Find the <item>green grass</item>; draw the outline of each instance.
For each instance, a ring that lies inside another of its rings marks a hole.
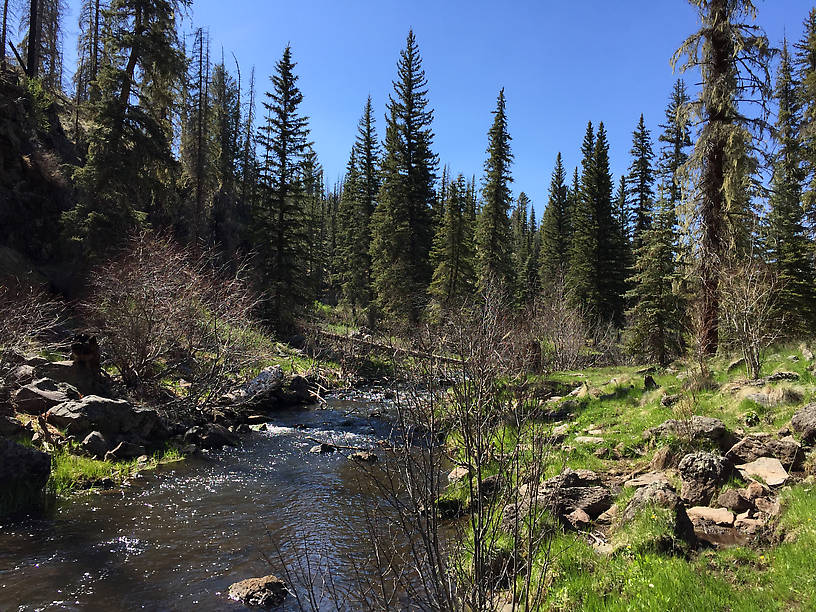
[[[59,450],[52,454],[52,469],[47,488],[57,495],[63,496],[79,489],[85,489],[107,479],[120,483],[125,479],[140,471],[154,469],[159,465],[181,460],[182,456],[176,448],[169,447],[150,456],[147,462],[140,463],[136,460],[117,462],[98,460],[74,454],[64,448]]]

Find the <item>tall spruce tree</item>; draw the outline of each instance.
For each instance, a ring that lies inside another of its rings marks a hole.
[[[260,265],[264,288],[268,294],[268,317],[277,328],[285,328],[307,303],[312,294],[309,284],[308,257],[310,225],[307,215],[305,185],[305,163],[310,149],[308,119],[299,112],[303,97],[298,87],[290,47],[287,45],[271,77],[272,89],[266,93],[266,100],[263,105],[266,111],[265,121],[260,130],[258,139],[263,151],[261,174],[261,197],[256,210],[256,247],[260,257]]]
[[[649,228],[651,221],[654,196],[654,170],[652,164],[654,157],[650,132],[645,125],[643,113],[641,114],[637,125],[633,133],[633,139],[631,151],[632,160],[626,180],[626,193],[631,225],[631,236],[633,248],[637,249],[641,246],[643,233]],[[628,228],[628,223],[622,227]]]
[[[98,77],[99,98],[91,106],[93,126],[90,132],[87,162],[75,173],[80,189],[78,204],[64,215],[65,231],[69,239],[81,244],[87,256],[99,255],[117,247],[126,236],[143,222],[158,203],[170,201],[172,185],[168,174],[176,165],[172,150],[172,117],[169,111],[176,90],[183,79],[185,60],[179,44],[176,27],[176,15],[190,5],[189,0],[112,0],[103,40],[107,59],[100,67]]]
[[[636,258],[632,280],[632,287],[626,295],[633,305],[627,313],[631,321],[631,327],[627,330],[628,346],[633,353],[656,361],[663,366],[681,351],[682,343],[682,305],[672,288],[677,276],[675,232],[674,227],[676,222],[673,203],[664,197],[661,190],[656,217],[653,224],[643,232],[641,244],[634,253]]]
[[[530,238],[529,221],[528,217],[530,200],[526,193],[521,191],[511,212],[512,256],[513,273],[512,277],[515,281],[515,291],[518,302],[522,304],[526,301],[528,290],[525,272],[526,265],[529,254]]]
[[[492,126],[488,133],[487,159],[485,163],[485,175],[482,193],[482,204],[477,223],[476,238],[479,287],[484,289],[492,282],[507,289],[514,283],[514,273],[512,257],[512,234],[509,215],[511,204],[510,184],[512,180],[510,169],[513,157],[510,147],[510,137],[507,127],[506,104],[503,88],[499,93]]]
[[[532,300],[539,294],[541,287],[540,277],[541,261],[541,237],[540,232],[537,226],[537,220],[534,206],[531,204],[528,226],[528,235],[527,256],[524,266],[524,271],[523,275],[525,291],[523,297],[527,301]]]
[[[589,313],[596,316],[600,314],[600,298],[598,286],[598,225],[595,201],[595,175],[594,166],[595,138],[592,123],[589,121],[581,148],[582,156],[580,182],[575,186],[570,219],[571,236],[569,246],[569,263],[566,273],[567,286],[575,304],[586,308]]]
[[[541,286],[546,289],[563,280],[569,262],[570,246],[570,214],[569,191],[566,181],[566,175],[561,155],[559,151],[552,175],[547,206],[543,214],[539,232],[540,238],[540,276]]]
[[[461,174],[447,185],[447,195],[443,210],[443,218],[436,234],[431,259],[434,269],[433,278],[429,288],[433,307],[440,312],[459,305],[474,292],[476,280],[474,265],[474,227],[468,204],[467,186],[464,178]]]
[[[699,69],[702,77],[702,88],[694,109],[701,123],[700,134],[686,167],[698,171],[698,225],[701,231],[700,244],[700,304],[702,324],[699,341],[703,351],[708,354],[716,353],[719,343],[720,273],[727,266],[729,258],[742,256],[750,247],[749,216],[750,195],[756,162],[750,154],[752,139],[749,127],[754,123],[741,109],[746,101],[766,101],[770,93],[769,62],[771,53],[766,36],[758,27],[742,22],[746,18],[755,19],[756,10],[751,0],[689,0],[699,11],[701,28],[683,43],[672,59],[674,67],[685,57],[680,70]]]
[[[663,144],[661,148],[658,164],[658,173],[667,189],[668,199],[676,206],[681,200],[682,196],[679,172],[688,159],[688,149],[692,146],[691,133],[691,123],[687,110],[687,106],[690,100],[683,79],[677,79],[674,84],[665,113],[665,123],[659,125],[663,130],[658,140]]]
[[[596,222],[596,251],[597,291],[599,299],[599,308],[598,313],[602,319],[622,326],[625,306],[626,279],[628,275],[631,256],[628,243],[614,213],[612,189],[613,183],[609,163],[609,146],[604,125],[600,123],[596,137],[591,166],[591,178],[589,194],[592,200]]]
[[[428,108],[427,83],[415,36],[411,30],[398,62],[398,77],[394,84],[394,94],[389,97],[381,187],[372,221],[372,237],[371,248],[373,284],[380,309],[388,316],[399,321],[416,323],[424,307],[426,292],[431,276],[429,254],[433,237],[433,219],[434,187],[437,158],[431,149],[433,138],[432,129],[433,111]]]
[[[799,134],[800,151],[804,174],[803,205],[812,239],[816,245],[816,8],[812,8],[804,22],[804,32],[799,42],[795,45],[796,53],[796,79],[798,83],[798,96],[802,106],[801,112],[802,118]]]
[[[786,321],[785,327],[792,336],[812,330],[816,320],[813,264],[809,255],[810,248],[803,223],[803,209],[800,203],[802,192],[801,186],[800,149],[798,138],[801,122],[800,114],[801,108],[792,74],[791,60],[786,41],[782,49],[775,92],[778,109],[776,128],[778,146],[774,162],[770,203],[769,226],[769,248],[771,261],[781,284],[776,298],[780,317]]]

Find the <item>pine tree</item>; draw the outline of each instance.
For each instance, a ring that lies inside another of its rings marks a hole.
[[[431,259],[434,269],[433,278],[429,288],[429,293],[433,299],[433,306],[435,310],[443,311],[460,304],[473,293],[476,281],[474,269],[474,235],[473,220],[469,211],[467,189],[464,177],[460,174],[455,180],[449,183],[447,190],[447,197],[443,210],[443,219],[436,234]]]
[[[593,126],[589,121],[581,149],[582,154],[580,183],[575,185],[575,190],[570,217],[571,236],[569,246],[569,262],[566,274],[567,286],[575,303],[586,308],[588,312],[596,315],[600,314],[600,297],[598,287],[598,269],[597,264],[598,242],[598,226],[595,202],[595,182],[594,163],[595,141]],[[547,249],[544,242],[541,249]]]
[[[738,21],[744,17],[755,18],[756,11],[751,0],[689,0],[699,11],[701,29],[687,39],[674,55],[672,62],[675,67],[682,56],[687,59],[680,69],[700,68],[703,85],[695,108],[702,126],[694,151],[687,164],[688,168],[699,170],[698,185],[698,224],[701,229],[700,277],[701,289],[700,301],[702,324],[700,344],[706,354],[716,353],[719,342],[719,321],[720,307],[719,284],[721,271],[728,263],[729,258],[742,256],[749,248],[749,209],[752,178],[757,163],[748,152],[751,146],[750,119],[741,112],[739,101],[752,100],[758,92],[762,103],[768,98],[770,87],[767,69],[771,53],[766,36],[757,27]]]
[[[99,255],[117,247],[128,234],[142,224],[156,204],[172,201],[172,171],[176,166],[171,149],[172,117],[169,111],[175,91],[183,77],[185,62],[176,31],[176,15],[190,5],[188,0],[113,0],[110,5],[109,20],[104,36],[106,60],[100,67],[98,77],[99,99],[91,105],[93,127],[90,133],[87,163],[75,173],[81,190],[77,205],[64,216],[67,238],[81,244],[87,255]]]
[[[515,281],[515,291],[517,300],[521,305],[526,301],[528,288],[525,273],[525,268],[529,254],[530,240],[528,221],[528,208],[530,201],[526,193],[521,192],[518,197],[510,216],[512,240],[511,249],[513,271],[512,277]]]
[[[600,122],[596,138],[591,167],[592,174],[591,191],[595,212],[597,235],[596,239],[597,249],[596,253],[597,289],[599,300],[599,315],[603,320],[610,321],[617,325],[622,325],[625,306],[626,279],[631,258],[622,230],[615,217],[613,210],[612,193],[613,184],[609,163],[609,146],[604,125]]]
[[[792,335],[805,333],[813,329],[816,312],[814,305],[814,271],[809,255],[809,246],[803,223],[803,210],[800,204],[801,192],[800,146],[797,139],[800,129],[800,104],[796,94],[788,48],[786,42],[782,49],[775,94],[778,105],[778,119],[776,125],[778,148],[774,162],[770,203],[770,258],[781,285],[776,297],[780,318],[786,321],[785,327]]]
[[[304,183],[304,166],[309,150],[307,118],[300,114],[299,109],[303,97],[298,87],[291,54],[291,47],[287,46],[276,66],[275,74],[271,76],[272,90],[266,93],[267,100],[263,105],[266,111],[266,118],[258,136],[263,152],[261,175],[261,199],[257,208],[255,225],[257,249],[260,255],[263,284],[269,296],[269,318],[276,327],[285,328],[306,304],[311,296],[308,265],[309,231]]]
[[[484,290],[490,283],[495,283],[508,289],[514,282],[512,256],[512,235],[509,216],[511,201],[510,184],[512,180],[510,169],[513,157],[510,147],[511,138],[507,129],[506,104],[503,88],[499,94],[493,123],[488,133],[487,159],[485,163],[485,175],[482,193],[483,204],[477,221],[476,238],[479,287]]]
[[[796,79],[799,83],[798,94],[802,107],[801,111],[802,117],[799,136],[804,177],[804,187],[802,199],[806,217],[814,244],[816,244],[816,8],[812,8],[804,23],[804,32],[802,38],[796,45]]]
[[[394,83],[394,94],[389,98],[381,188],[372,222],[372,237],[371,248],[373,284],[379,306],[385,314],[399,321],[417,322],[424,305],[426,292],[431,276],[429,254],[433,237],[433,220],[434,184],[436,177],[437,157],[431,150],[433,135],[431,128],[434,112],[428,108],[427,83],[415,37],[411,30],[398,63],[398,78]]]
[[[213,141],[215,182],[209,231],[212,241],[225,253],[233,253],[238,249],[247,230],[247,220],[244,216],[240,202],[239,180],[241,116],[239,85],[229,72],[222,60],[213,67],[210,91],[211,95],[211,132]]]
[[[566,183],[566,176],[560,151],[556,156],[556,161],[551,180],[548,203],[543,215],[539,232],[540,236],[540,278],[542,287],[547,288],[563,280],[569,262],[570,246],[570,215],[569,190]]]
[[[528,232],[527,257],[524,263],[523,272],[524,290],[521,297],[525,302],[534,298],[539,294],[541,286],[540,279],[540,273],[541,263],[540,259],[541,247],[541,240],[540,233],[537,227],[537,221],[534,206],[531,205],[528,226]]]
[[[661,195],[655,222],[643,232],[641,245],[636,251],[632,289],[626,294],[633,306],[627,313],[633,323],[627,332],[629,349],[635,354],[654,360],[661,365],[665,365],[680,352],[682,345],[681,302],[673,291],[673,284],[677,276],[675,256],[676,248],[674,227],[676,222],[673,203]]]
[[[615,217],[618,224],[621,229],[623,235],[627,241],[631,241],[631,220],[630,207],[627,198],[627,177],[622,175],[619,180],[618,187],[614,197],[615,207]]]
[[[679,172],[688,159],[687,149],[692,145],[691,136],[691,122],[686,111],[689,100],[683,79],[676,79],[665,113],[665,123],[660,125],[663,131],[658,140],[663,143],[658,164],[659,174],[663,182],[668,188],[668,199],[676,206],[681,200],[682,196]]]
[[[642,234],[649,228],[651,217],[654,194],[654,171],[652,165],[654,156],[650,132],[645,125],[643,114],[641,114],[638,124],[633,133],[633,140],[631,152],[632,159],[627,180],[628,207],[631,215],[632,233],[632,242],[635,249],[640,248]],[[628,224],[622,227],[627,228]]]

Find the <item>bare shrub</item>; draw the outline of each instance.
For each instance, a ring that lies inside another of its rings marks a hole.
[[[784,324],[783,317],[777,313],[776,304],[779,287],[778,279],[763,262],[750,258],[745,261],[730,266],[721,279],[721,296],[722,312],[728,331],[726,344],[740,351],[745,360],[747,375],[754,380],[761,376],[762,355],[764,350],[780,337]]]
[[[96,269],[91,276],[89,296],[82,305],[92,329],[103,341],[103,350],[130,390],[141,395],[154,395],[164,383],[175,385],[179,402],[191,406],[199,406],[226,391],[240,375],[248,374],[258,361],[264,340],[258,332],[252,315],[257,299],[243,279],[243,267],[232,273],[219,266],[213,252],[197,254],[176,244],[169,238],[143,232],[132,239],[121,257]]]
[[[525,313],[526,318],[542,348],[542,365],[551,370],[564,370],[593,365],[604,365],[617,362],[620,358],[620,351],[617,345],[618,332],[613,325],[596,321],[586,308],[575,305],[565,283],[554,283],[549,286],[547,291],[536,298]]]
[[[436,336],[425,336],[429,354],[435,347],[437,358],[404,361],[412,382],[399,393],[396,402],[398,441],[385,465],[371,474],[385,502],[369,522],[374,552],[370,567],[359,569],[361,606],[367,609],[470,610],[487,611],[507,604],[511,610],[535,610],[544,603],[551,529],[546,528],[538,491],[551,449],[550,426],[541,418],[541,407],[518,367],[535,359],[529,328],[522,327],[499,293],[489,291],[478,304],[450,314]],[[454,465],[467,474],[449,490],[447,473]],[[506,515],[505,508],[519,508],[513,519]],[[466,518],[455,523],[445,519],[461,514]]]
[[[63,306],[43,291],[28,283],[15,278],[0,279],[0,387],[7,388],[10,382],[9,377],[24,355],[34,352],[48,351],[56,348],[54,332],[60,321],[63,313]],[[0,388],[0,400],[4,393]]]

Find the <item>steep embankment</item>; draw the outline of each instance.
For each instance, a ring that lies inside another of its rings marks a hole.
[[[60,258],[59,241],[54,238],[60,234],[60,218],[62,213],[70,208],[74,198],[74,192],[70,182],[71,169],[80,162],[80,153],[64,131],[59,118],[62,110],[58,101],[44,91],[36,81],[26,81],[15,69],[0,69],[0,228],[0,275],[21,275],[31,271],[32,267],[43,267],[49,280],[57,286],[64,275],[48,271]]]

